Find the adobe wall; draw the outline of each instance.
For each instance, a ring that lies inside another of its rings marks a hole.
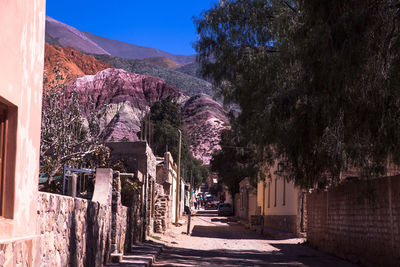
[[[400,266],[400,176],[396,176],[364,181],[350,181],[328,191],[313,192],[307,196],[307,239],[312,246],[317,247],[343,258],[371,266]]]
[[[0,218],[0,266],[37,266],[39,239],[36,230],[36,208],[38,187],[40,138],[42,90],[44,57],[45,13],[45,0],[39,0],[27,1],[23,0],[1,1],[0,17],[1,38],[0,47],[0,101],[8,107],[8,121],[9,136],[7,140],[6,180],[4,196],[5,204],[4,217]]]
[[[45,0],[39,0],[25,1],[21,0],[1,1],[0,16],[1,39],[0,46],[0,101],[8,107],[8,125],[9,135],[7,139],[6,168],[5,200],[4,217],[0,219],[0,264],[15,264],[19,263],[23,266],[35,265],[38,254],[36,250],[39,240],[36,230],[37,178],[39,174],[39,161],[42,89],[44,56],[45,14]]]

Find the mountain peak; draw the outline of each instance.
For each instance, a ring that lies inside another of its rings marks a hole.
[[[46,33],[56,40],[63,47],[71,46],[85,53],[110,55],[123,58],[132,59],[161,58],[168,58],[180,65],[189,63],[195,61],[195,55],[176,55],[153,48],[140,46],[96,35],[89,32],[82,31],[47,16],[46,19]]]

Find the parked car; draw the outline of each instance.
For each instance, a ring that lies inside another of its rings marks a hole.
[[[220,203],[218,206],[218,216],[232,216],[233,214],[233,208],[231,204],[229,203]]]
[[[210,209],[217,210],[218,208],[218,202],[216,201],[208,201],[205,205],[205,209],[208,210],[212,210]]]

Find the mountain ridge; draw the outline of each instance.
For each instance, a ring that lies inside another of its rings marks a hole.
[[[176,55],[154,48],[141,46],[93,34],[93,33],[82,31],[71,26],[56,20],[46,15],[46,33],[64,47],[71,46],[85,53],[110,55],[123,58],[136,59],[143,59],[153,57],[167,57],[182,65],[195,61],[195,55]]]

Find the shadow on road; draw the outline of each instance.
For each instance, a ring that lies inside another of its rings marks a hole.
[[[355,266],[341,260],[323,253],[314,251],[303,245],[288,244],[273,245],[280,250],[275,251],[239,250],[197,250],[172,247],[166,247],[155,265],[156,266],[300,266],[326,266],[330,267],[337,266]]]
[[[254,232],[243,232],[242,230],[238,230],[238,226],[232,226],[228,224],[227,226],[223,225],[208,226],[196,225],[192,228],[191,236],[198,237],[210,238],[233,239],[250,239],[254,240],[257,239],[261,240],[266,238],[261,236]]]
[[[211,215],[216,216],[218,212],[217,210],[197,210],[195,214],[194,215],[194,216],[198,216]]]
[[[228,223],[228,219],[226,218],[213,218],[212,220],[211,218],[211,222],[215,222]]]

